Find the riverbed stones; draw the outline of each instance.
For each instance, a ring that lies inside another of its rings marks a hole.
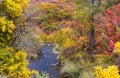
[[[29,55],[28,53],[28,59],[33,60],[34,60],[38,59],[39,55],[37,54],[30,53]]]
[[[0,78],[7,78],[7,76],[1,76],[0,74]]]

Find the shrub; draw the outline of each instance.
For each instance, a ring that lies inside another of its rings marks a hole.
[[[89,70],[84,70],[82,71],[81,72],[79,78],[95,78],[95,76],[93,72]]]
[[[107,67],[109,68],[104,68],[104,70],[102,66],[99,66],[95,67],[95,74],[97,78],[120,78],[119,71],[118,72],[118,67],[114,65],[110,66]]]
[[[13,22],[14,21],[10,21],[5,18],[7,17],[1,17],[0,20],[0,43],[7,43],[7,44],[12,40],[13,36],[13,32],[15,28],[15,26]]]
[[[21,0],[5,0],[1,3],[0,8],[0,9],[4,9],[1,11],[1,15],[6,15],[8,17],[14,19],[14,18],[22,16],[23,9],[25,9],[27,7],[29,0],[23,0],[25,1]],[[2,14],[2,13],[3,13],[4,14]]]
[[[62,3],[58,1],[59,2],[54,3],[44,2],[40,4],[41,12],[42,15],[38,18],[37,17],[38,23],[42,24],[39,26],[46,32],[44,33],[49,33],[57,30],[58,26],[63,25],[60,23],[63,23],[63,21],[67,21],[67,20],[71,19],[72,12],[73,8],[72,10],[73,7],[74,9],[73,4],[70,4],[68,3],[64,5],[64,3]]]
[[[14,1],[10,0],[5,0],[4,6],[5,4],[6,13],[8,13],[10,17],[14,18],[17,17],[21,16],[22,14],[22,9],[20,5],[15,3]]]
[[[105,10],[104,14],[97,14],[95,17],[95,28],[96,36],[97,37],[96,40],[95,44],[97,48],[97,46],[100,47],[103,51],[112,52],[113,52],[114,47],[116,42],[119,41],[120,37],[120,35],[119,31],[120,33],[119,29],[120,31],[119,25],[119,21],[117,20],[120,20],[120,18],[118,18],[119,16],[120,10],[117,8],[120,8],[120,4],[118,4],[112,7],[110,7]]]
[[[69,48],[76,45],[74,39],[73,41],[72,37],[74,34],[74,30],[73,32],[71,28],[61,28],[60,30],[49,34],[42,33],[40,34],[41,40],[42,41],[50,42],[53,43],[57,43],[58,44],[61,49],[62,47],[62,50],[60,51],[62,51],[67,48]]]
[[[86,54],[78,53],[76,53],[74,54],[67,58],[69,59],[65,60],[64,60],[63,64],[64,63],[63,67],[61,71],[62,74],[68,76],[68,78],[95,78],[93,71],[93,69],[94,63],[91,63],[90,59],[86,58],[88,57],[84,55]]]
[[[100,65],[105,65],[103,66],[108,65],[114,64],[113,63],[115,58],[114,57],[112,54],[107,54],[109,55],[103,54],[96,54],[94,55],[95,59],[96,60],[94,61]]]
[[[115,44],[114,51],[115,52],[118,54],[120,54],[120,42],[116,42]]]
[[[77,70],[79,70],[75,64],[71,62],[66,62],[63,67],[61,71],[61,74],[66,75],[68,75],[68,77],[73,78],[78,78],[79,74],[79,71]]]
[[[10,47],[4,47],[0,49],[0,57],[1,55],[0,60],[0,74],[2,75],[6,75],[7,77],[14,78],[22,78],[20,77],[25,78],[27,78],[25,77],[30,78],[31,75],[36,73],[36,71],[32,70],[34,71],[30,71],[27,67],[28,63],[26,60],[26,53],[24,51],[20,50],[16,50]]]

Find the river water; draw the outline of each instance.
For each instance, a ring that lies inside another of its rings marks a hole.
[[[53,53],[53,46],[47,45],[43,45],[42,49],[41,50],[42,53],[41,53],[40,57],[36,60],[30,61],[28,67],[29,68],[32,70],[33,69],[39,71],[39,73],[45,72],[49,74],[50,78],[59,78],[59,71],[52,66],[50,65],[57,63],[58,63],[57,56],[57,54]]]

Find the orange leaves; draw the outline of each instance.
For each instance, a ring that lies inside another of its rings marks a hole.
[[[50,3],[48,2],[44,2],[40,4],[41,9],[45,11],[50,10],[52,10],[58,7],[60,5]]]
[[[65,0],[65,3],[62,3],[62,1],[58,1],[54,3],[50,2],[52,3],[48,2],[44,2],[40,4],[41,12],[42,16],[37,19],[41,22],[41,28],[45,31],[43,32],[50,34],[48,33],[53,32],[57,30],[58,26],[61,26],[63,22],[65,22],[70,19],[73,17],[71,17],[73,12],[71,11],[75,8],[73,8],[73,4],[70,3]]]

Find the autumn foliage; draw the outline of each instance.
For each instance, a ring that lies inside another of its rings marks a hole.
[[[2,60],[0,63],[0,74],[4,76],[5,74],[6,76],[12,78],[10,77],[15,78],[22,78],[20,77],[25,78],[27,78],[25,77],[30,78],[31,75],[36,73],[37,72],[33,70],[32,72],[27,68],[28,62],[24,59],[26,59],[26,53],[24,51],[20,50],[16,50],[11,47],[7,47],[9,46],[5,47],[4,47],[0,49],[0,57],[1,55],[0,60]]]
[[[19,37],[21,41],[25,39],[20,38],[23,34],[26,35],[26,33],[30,33],[36,31],[36,32],[40,30],[40,32],[36,34],[38,35],[40,39],[41,43],[50,43],[58,45],[57,47],[58,53],[59,54],[57,58],[63,63],[64,72],[70,75],[69,78],[79,78],[76,76],[82,77],[82,76],[79,75],[84,75],[83,77],[87,76],[85,71],[92,68],[92,72],[94,71],[93,66],[95,66],[95,72],[93,73],[91,78],[97,77],[98,78],[120,78],[119,72],[117,66],[113,65],[107,67],[109,68],[104,68],[101,66],[96,66],[98,65],[108,65],[113,64],[114,59],[115,59],[120,56],[120,5],[119,0],[51,0],[53,1],[45,0],[38,5],[34,5],[27,8],[28,4],[29,4],[29,0],[3,0],[5,1],[1,1],[0,6],[0,75],[6,76],[9,78],[30,78],[31,75],[36,73],[36,71],[31,71],[27,67],[28,63],[26,60],[27,55],[23,50],[16,48],[18,49],[11,47],[11,46],[15,39],[19,39],[16,37]],[[94,30],[95,38],[95,43],[93,47],[91,48],[90,46],[91,30]],[[21,26],[22,24],[26,25],[25,33],[21,32],[22,31]],[[91,3],[91,1],[95,1],[95,4]],[[27,13],[28,11],[33,12],[31,13]],[[32,46],[29,44],[25,44],[25,45]],[[25,43],[24,42],[19,45],[23,44]],[[40,1],[42,0],[38,0],[36,1]],[[23,12],[27,10],[25,13]],[[22,45],[22,49],[24,48]],[[119,59],[117,59],[118,61],[119,63]],[[66,64],[65,68],[64,64]],[[35,40],[34,37],[33,40]],[[27,42],[27,37],[26,40]],[[70,66],[71,68],[68,67]]]
[[[96,16],[96,20],[95,24],[96,30],[95,28],[97,38],[96,39],[96,46],[99,46],[95,48],[99,49],[100,48],[104,50],[105,51],[112,52],[114,47],[115,43],[120,40],[120,27],[119,29],[120,25],[120,17],[119,13],[120,15],[120,11],[119,7],[120,9],[120,4],[117,5],[112,7],[110,7],[106,9],[104,14],[103,15],[99,14],[100,15]]]
[[[119,71],[118,72],[118,67],[114,65],[112,66],[108,66],[108,68],[104,68],[101,66],[99,66],[95,67],[95,74],[97,78],[120,78]]]
[[[10,21],[5,18],[7,17],[3,17],[1,18],[0,19],[0,37],[1,35],[0,39],[0,43],[8,43],[12,40],[13,36],[13,31],[14,33],[15,26],[13,22],[14,21]]]
[[[22,16],[22,13],[25,8],[26,7],[27,7],[29,1],[27,0],[3,0],[5,1],[1,1],[0,6],[0,77],[5,76],[9,78],[27,78],[25,77],[30,78],[31,76],[31,75],[36,73],[36,71],[29,71],[31,70],[27,68],[28,62],[26,60],[26,56],[27,56],[25,52],[23,50],[16,48],[18,49],[11,47],[13,46],[10,46],[15,37],[14,34],[15,36],[15,32],[16,26],[17,28],[16,21],[13,19],[17,19],[16,20]]]

